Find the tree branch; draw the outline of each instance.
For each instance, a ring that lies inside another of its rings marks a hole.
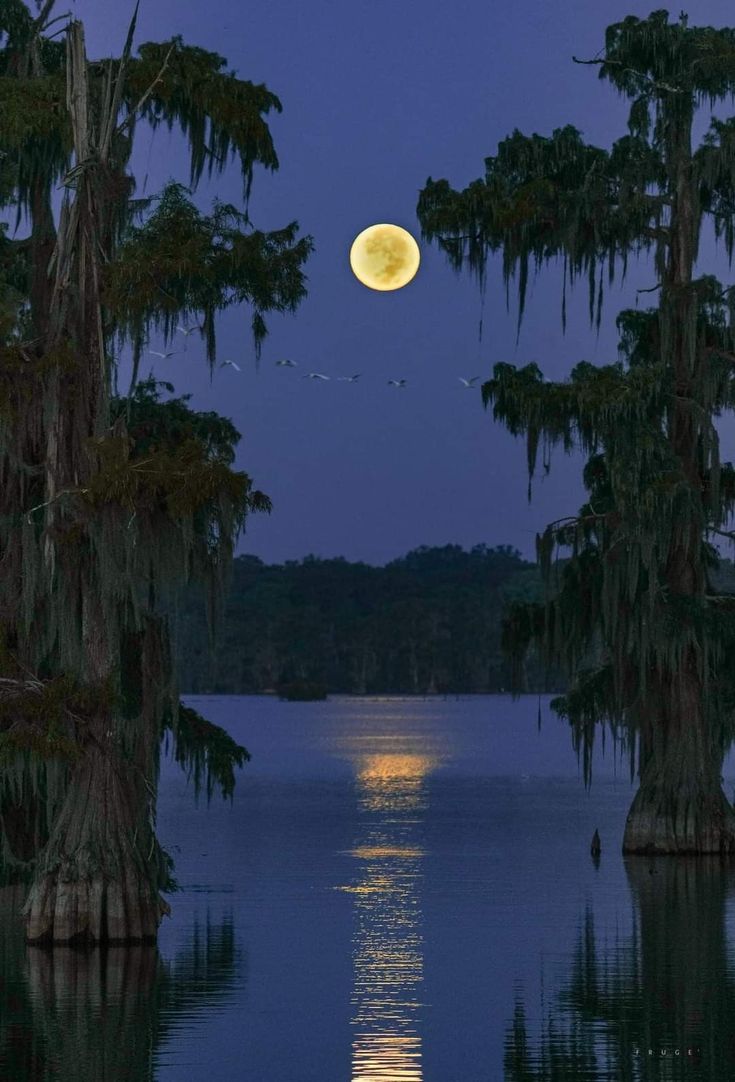
[[[635,75],[650,83],[653,88],[662,90],[673,93],[686,93],[682,88],[675,87],[667,83],[658,82],[645,73],[625,66],[622,61],[600,58],[602,59],[582,60],[573,55],[573,62],[582,65],[614,65],[620,67],[625,71]]]
[[[657,227],[644,227],[642,230],[643,235],[650,239],[659,240],[668,240],[670,236],[670,232],[668,228],[661,226]]]
[[[135,119],[140,112],[156,86],[162,78],[168,66],[169,59],[175,47],[175,43],[172,43],[165,57],[162,65],[157,75],[143,94],[134,108],[125,119],[118,127],[115,134],[120,135]]]
[[[553,530],[561,525],[565,523],[570,524],[577,524],[588,521],[601,520],[608,518],[613,512],[607,512],[603,513],[597,513],[581,516],[566,516],[554,521],[547,525],[546,530]]]
[[[38,34],[49,25],[46,21],[56,3],[56,0],[46,0],[34,23],[34,28]],[[62,16],[58,18],[64,18]]]
[[[137,0],[129,26],[126,40],[118,68],[117,77],[111,99],[108,104],[106,92],[106,114],[103,119],[103,132],[100,142],[99,153],[102,161],[106,161],[122,98],[124,76],[131,52],[137,22],[140,0]],[[108,75],[107,92],[112,89],[111,79],[112,75],[112,69],[111,64],[108,68]]]
[[[45,30],[56,23],[61,21],[65,19],[72,19],[72,11],[68,11],[63,14],[55,17],[55,18],[48,21],[43,28]]]

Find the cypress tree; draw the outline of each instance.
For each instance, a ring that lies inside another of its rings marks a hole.
[[[170,861],[155,837],[155,808],[159,750],[165,729],[173,733],[177,759],[198,778],[231,793],[234,768],[247,754],[220,730],[178,707],[169,620],[177,589],[197,575],[208,580],[213,607],[227,574],[235,539],[249,512],[269,509],[269,501],[233,463],[238,433],[225,419],[191,410],[185,398],[163,401],[156,382],[137,383],[139,360],[151,331],[171,341],[178,322],[197,322],[211,368],[216,360],[216,314],[233,304],[249,304],[256,352],[266,332],[265,312],[294,310],[306,292],[302,267],[312,246],[294,223],[268,234],[253,228],[246,208],[255,165],[273,170],[279,165],[265,117],[281,105],[273,93],[226,70],[224,58],[174,39],[133,48],[137,8],[120,58],[89,61],[81,22],[53,15],[54,0],[44,0],[35,16],[21,0],[0,0],[0,200],[25,235],[19,240],[0,233],[0,753],[0,808],[31,809],[34,837],[19,848],[33,878],[24,910],[29,941],[153,940],[166,905],[158,891],[171,886]],[[140,122],[181,130],[190,148],[189,189],[172,182],[154,199],[137,200],[129,163]],[[240,164],[245,210],[217,202],[207,215],[193,203],[192,192],[203,175],[218,175],[231,160]],[[134,380],[126,396],[116,394],[117,359],[126,344],[133,350]],[[54,213],[53,194],[62,188],[61,212]],[[18,858],[4,833],[5,858]]]
[[[626,269],[631,254],[652,256],[658,307],[620,314],[621,359],[601,367],[580,362],[566,381],[545,382],[538,367],[498,364],[483,388],[484,401],[513,434],[526,435],[530,483],[540,447],[547,467],[553,446],[587,453],[584,481],[590,496],[578,514],[551,523],[538,540],[539,559],[549,587],[545,604],[515,606],[506,621],[505,644],[518,660],[532,640],[543,644],[548,660],[564,665],[572,681],[569,693],[554,704],[570,721],[589,781],[591,742],[600,723],[624,741],[641,781],[626,823],[623,845],[625,852],[731,852],[735,847],[735,815],[721,788],[721,766],[733,736],[733,681],[728,669],[735,628],[735,604],[710,584],[718,556],[712,540],[725,535],[735,493],[735,470],[720,459],[715,418],[735,407],[733,289],[695,271],[702,227],[710,221],[731,262],[735,238],[735,120],[714,118],[699,147],[691,145],[698,110],[732,98],[735,89],[735,30],[689,26],[685,14],[672,23],[664,10],[643,19],[631,16],[608,27],[600,55],[588,63],[630,103],[627,132],[607,150],[590,145],[569,125],[547,137],[513,132],[486,161],[485,176],[461,192],[430,178],[420,195],[418,213],[425,236],[439,243],[456,269],[467,267],[484,282],[488,257],[500,251],[506,285],[516,276],[521,319],[530,270],[560,259],[563,265],[562,324],[567,286],[587,278],[591,322],[600,323],[605,282]],[[554,569],[559,548],[571,555],[561,571]]]

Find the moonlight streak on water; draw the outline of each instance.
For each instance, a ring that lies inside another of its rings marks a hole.
[[[438,763],[418,747],[418,741],[401,739],[398,744],[377,754],[356,753],[352,756],[356,769],[357,798],[362,826],[357,845],[350,853],[358,867],[356,881],[342,889],[354,895],[355,916],[354,953],[352,1082],[421,1082],[423,1077],[419,1023],[423,977],[423,946],[421,904],[422,865],[425,853],[419,842],[426,803],[425,781],[428,774]]]

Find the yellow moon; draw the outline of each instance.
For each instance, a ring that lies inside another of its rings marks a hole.
[[[401,227],[391,224],[374,224],[362,231],[355,239],[350,250],[350,264],[353,272],[361,283],[374,290],[386,291],[400,289],[411,281],[419,268],[420,256],[418,244],[410,233]]]

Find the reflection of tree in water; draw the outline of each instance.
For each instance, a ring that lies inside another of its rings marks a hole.
[[[154,1082],[157,1054],[173,1029],[226,998],[243,966],[236,947],[231,917],[219,923],[194,924],[189,944],[166,963],[154,944],[89,949],[27,947],[17,929],[17,916],[10,915],[22,902],[24,887],[0,891],[0,1078],[26,1082]]]
[[[683,1079],[728,1082],[735,1077],[735,972],[729,960],[726,933],[726,904],[735,882],[735,872],[717,858],[670,859],[666,857],[650,860],[635,856],[625,862],[638,919],[631,939],[598,949],[591,908],[587,907],[569,979],[542,1022],[543,1029],[538,1044],[529,1037],[524,1004],[517,1000],[513,1020],[505,1036],[505,1082],[602,1082],[648,1082]]]

